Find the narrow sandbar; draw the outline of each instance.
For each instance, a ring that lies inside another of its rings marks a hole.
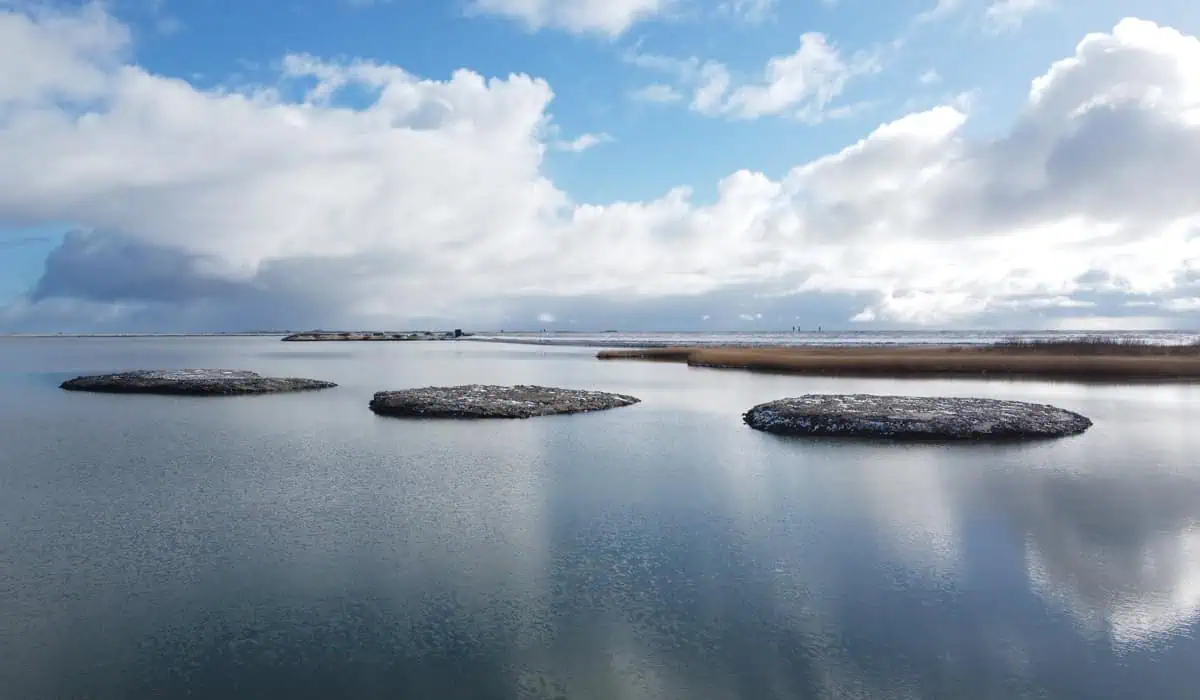
[[[602,350],[597,357],[603,360],[641,360],[685,363],[690,366],[768,372],[825,375],[905,377],[1023,378],[1080,381],[1200,381],[1200,344],[1169,346],[1087,339],[1083,340],[1042,342],[1011,342],[974,346],[898,346],[714,347],[685,347]]]

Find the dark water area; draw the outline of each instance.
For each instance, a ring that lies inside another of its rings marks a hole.
[[[1200,577],[1200,387],[774,377],[655,363],[596,362],[592,350],[488,343],[287,344],[272,338],[0,338],[0,698],[740,698],[1195,698]],[[1089,415],[1096,425],[1079,438],[1022,445],[895,445],[839,441],[803,442],[757,433],[740,424],[740,412],[758,402],[814,391],[998,397],[1048,402]],[[635,394],[644,403],[604,413],[492,422],[406,421],[371,415],[366,404],[374,390],[465,382],[534,383]],[[57,383],[77,374],[121,369],[223,367],[336,381],[340,388],[318,393],[230,398],[91,395],[60,391]]]

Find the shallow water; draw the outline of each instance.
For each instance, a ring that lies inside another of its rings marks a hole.
[[[6,698],[747,698],[1193,698],[1200,579],[1200,387],[778,377],[653,363],[597,362],[591,350],[478,343],[284,344],[270,338],[0,338],[0,696]],[[836,441],[806,443],[758,433],[741,426],[739,414],[754,403],[812,391],[969,395],[1050,402],[1091,416],[1096,425],[1081,437],[1022,446],[899,446]],[[643,404],[602,413],[483,423],[416,422],[376,417],[365,407],[373,390],[468,382],[537,383],[635,394]],[[74,394],[56,389],[68,377],[102,370],[220,366],[337,381],[337,390],[235,399]]]

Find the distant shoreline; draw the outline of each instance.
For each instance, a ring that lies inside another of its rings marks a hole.
[[[1013,341],[1025,343],[1060,343],[1101,338],[1119,343],[1169,347],[1200,343],[1200,331],[1142,331],[1120,330],[1102,332],[1064,331],[910,330],[873,331],[850,329],[817,331],[816,330],[728,331],[467,331],[457,335],[452,331],[302,331],[280,330],[209,332],[8,333],[0,335],[0,339],[103,339],[274,338],[290,342],[443,342],[448,340],[548,347],[565,347],[621,350],[718,349],[876,349],[880,350],[978,348]]]
[[[289,331],[271,331],[267,332],[222,332],[200,333],[196,332],[188,333],[18,333],[0,334],[0,339],[19,338],[157,338],[226,337],[271,337],[288,335]]]

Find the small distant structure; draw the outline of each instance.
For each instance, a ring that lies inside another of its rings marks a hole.
[[[455,328],[453,334],[455,338],[459,338],[463,336],[463,333],[462,329]]]

